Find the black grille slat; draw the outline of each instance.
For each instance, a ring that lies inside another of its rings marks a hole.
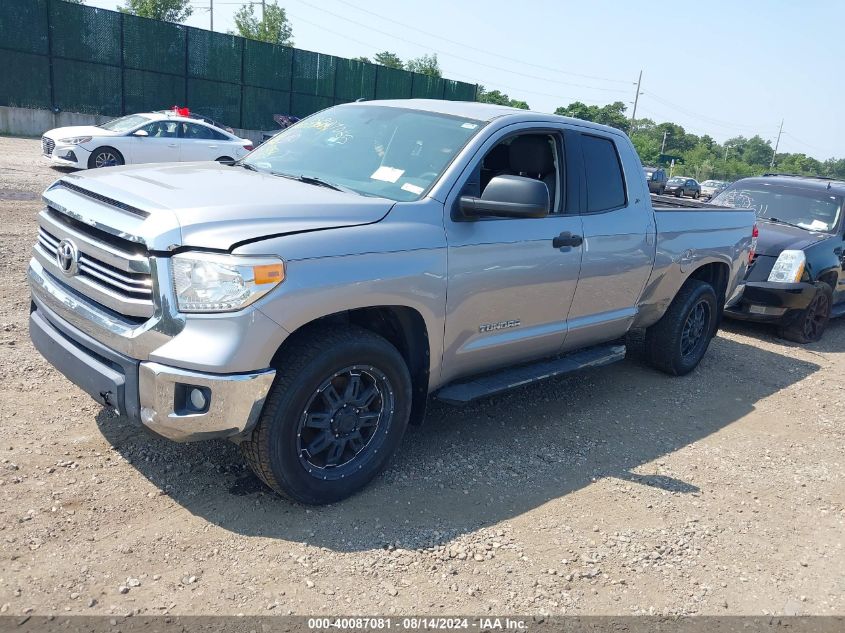
[[[47,137],[42,137],[42,151],[45,156],[51,156],[53,151],[55,147],[55,142]]]

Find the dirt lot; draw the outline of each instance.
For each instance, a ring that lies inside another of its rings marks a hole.
[[[670,378],[628,361],[606,369],[527,388],[461,410],[433,404],[426,425],[410,431],[393,466],[365,492],[344,503],[317,509],[293,505],[267,492],[245,468],[236,447],[223,441],[183,446],[160,439],[106,413],[41,359],[28,341],[25,269],[35,234],[40,191],[61,174],[40,161],[38,140],[0,138],[0,593],[0,613],[161,614],[385,613],[752,614],[845,614],[845,320],[833,324],[822,342],[805,348],[783,343],[763,328],[732,324],[715,340],[701,368],[686,378]]]

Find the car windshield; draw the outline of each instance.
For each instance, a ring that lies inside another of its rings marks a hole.
[[[653,170],[644,170],[645,175],[647,178],[651,178],[653,176],[654,172]]]
[[[136,115],[129,115],[112,120],[100,125],[99,127],[111,131],[122,132],[126,132],[151,120],[150,118],[142,115],[134,114]]]
[[[417,200],[439,176],[464,145],[483,125],[482,121],[429,112],[374,105],[349,105],[331,108],[315,114],[282,131],[259,147],[244,160],[244,164],[257,170],[283,176],[314,178],[364,195],[379,196],[398,201]]]
[[[753,209],[759,218],[785,222],[809,230],[829,232],[834,230],[838,222],[843,203],[842,196],[830,195],[829,191],[819,191],[773,185],[747,185],[737,184],[726,189],[712,200],[711,204],[747,209]]]
[[[701,183],[702,186],[715,187],[721,184],[717,181],[713,180],[708,180]]]
[[[686,178],[680,177],[674,177],[668,180],[668,184],[684,184],[686,180]]]

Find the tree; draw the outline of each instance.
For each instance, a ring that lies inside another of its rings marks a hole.
[[[66,2],[74,4],[83,4],[84,2],[84,0],[63,0]]]
[[[424,55],[418,58],[408,60],[405,65],[406,70],[434,77],[441,77],[442,75],[437,56],[438,55],[434,54],[432,55]]]
[[[236,29],[236,34],[246,38],[287,46],[293,46],[292,27],[288,19],[285,9],[274,1],[264,7],[263,14],[260,20],[255,13],[255,5],[249,4],[242,6],[236,13],[234,17]]]
[[[404,65],[400,58],[394,53],[386,51],[375,54],[374,59],[375,63],[391,68],[400,69],[404,69]]]
[[[555,110],[555,114],[577,118],[602,124],[611,126],[624,131],[629,130],[629,120],[624,114],[626,107],[624,103],[619,101],[601,107],[594,105],[589,106],[581,102],[577,101],[565,107],[559,107]]]
[[[356,61],[364,63],[372,63],[372,62],[368,57],[364,56],[360,56],[352,59],[354,60],[352,61]]]
[[[528,104],[524,101],[511,99],[507,94],[502,93],[498,90],[487,91],[483,85],[478,85],[477,90],[476,101],[484,103],[488,103],[513,107],[523,109],[530,109]]]
[[[190,5],[190,0],[125,0],[125,6],[118,8],[123,12],[143,17],[172,22],[182,22],[188,18],[192,13],[193,9]]]

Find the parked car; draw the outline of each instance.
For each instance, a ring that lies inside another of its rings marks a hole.
[[[710,199],[722,191],[727,187],[728,183],[717,180],[706,180],[700,184],[700,194],[702,198]]]
[[[667,177],[665,169],[657,167],[643,167],[648,187],[650,193],[655,193],[659,195],[663,194],[666,187]]]
[[[252,142],[213,125],[187,112],[180,114],[173,111],[161,111],[129,115],[112,120],[99,126],[77,126],[58,128],[46,132],[42,137],[42,152],[53,164],[82,169],[105,167],[127,164],[196,161],[231,161],[240,159],[253,149]]]
[[[266,142],[240,163],[121,167],[64,176],[47,190],[28,276],[32,291],[31,336],[36,348],[60,371],[104,405],[177,442],[225,436],[238,444],[254,472],[277,492],[304,503],[329,503],[353,494],[380,472],[398,447],[408,423],[422,422],[429,394],[455,405],[548,377],[619,360],[625,356],[624,336],[636,332],[649,362],[668,374],[683,375],[696,368],[716,331],[725,302],[745,272],[753,246],[754,212],[652,206],[634,146],[620,130],[578,120],[488,104],[431,100],[400,100],[343,104],[312,115]]]
[[[773,174],[737,181],[713,199],[712,204],[754,209],[759,221],[759,239],[756,257],[740,287],[741,299],[727,311],[727,315],[734,318],[776,324],[782,337],[801,343],[809,343],[821,339],[830,318],[845,315],[845,258],[843,254],[845,182],[832,179]]]
[[[700,195],[700,186],[696,180],[683,176],[676,176],[668,179],[665,189],[666,193],[679,197],[692,197],[697,199]]]

